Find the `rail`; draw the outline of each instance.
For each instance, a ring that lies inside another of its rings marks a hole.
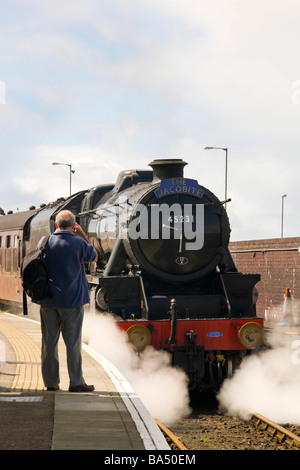
[[[159,420],[155,419],[156,424],[158,425],[164,436],[167,442],[172,450],[188,450],[182,443],[166,426],[162,424]]]
[[[267,418],[257,413],[254,413],[251,418],[250,421],[257,427],[268,432],[272,437],[276,437],[277,440],[281,443],[285,442],[291,447],[296,448],[300,450],[300,437],[296,435],[290,431],[279,425],[273,422]]]
[[[300,451],[300,437],[282,426],[261,415],[255,412],[250,419],[250,423],[262,431],[266,432],[270,435],[272,439],[276,439],[279,446],[283,445],[287,448],[295,449]],[[184,445],[166,426],[162,424],[159,420],[155,419],[156,424],[158,425],[162,433],[168,444],[172,450],[188,450]]]

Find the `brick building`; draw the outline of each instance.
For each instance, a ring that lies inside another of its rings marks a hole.
[[[257,303],[257,315],[263,317],[268,321],[275,322],[280,321],[286,288],[290,288],[292,303],[294,320],[300,325],[300,237],[283,238],[230,242],[230,250],[238,270],[245,273],[257,273],[261,274],[261,281],[256,285],[259,295]]]

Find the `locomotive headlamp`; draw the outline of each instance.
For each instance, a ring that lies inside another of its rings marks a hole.
[[[143,351],[151,342],[151,334],[147,327],[143,325],[134,325],[129,328],[128,328],[126,332],[128,339],[128,340],[133,346],[136,351],[139,352]]]
[[[247,323],[246,323],[240,328],[239,333],[239,340],[242,345],[246,348],[249,349],[254,349],[258,347],[262,344],[264,334],[262,326],[260,324],[253,322],[249,322]]]

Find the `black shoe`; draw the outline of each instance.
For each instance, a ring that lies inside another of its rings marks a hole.
[[[59,390],[59,386],[54,386],[56,387],[47,387],[47,391],[55,391]]]
[[[70,386],[69,388],[69,392],[91,392],[95,390],[95,387],[92,385],[81,384],[81,385],[74,386]]]

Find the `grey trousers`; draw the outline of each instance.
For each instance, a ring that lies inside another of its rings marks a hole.
[[[82,373],[81,338],[84,311],[84,307],[65,309],[41,306],[40,312],[41,320],[42,342],[42,351],[41,355],[42,363],[42,374],[44,383],[46,387],[55,387],[59,385],[60,379],[59,370],[58,341],[61,332],[66,346],[67,358],[67,364],[70,382],[70,386],[85,384]]]

